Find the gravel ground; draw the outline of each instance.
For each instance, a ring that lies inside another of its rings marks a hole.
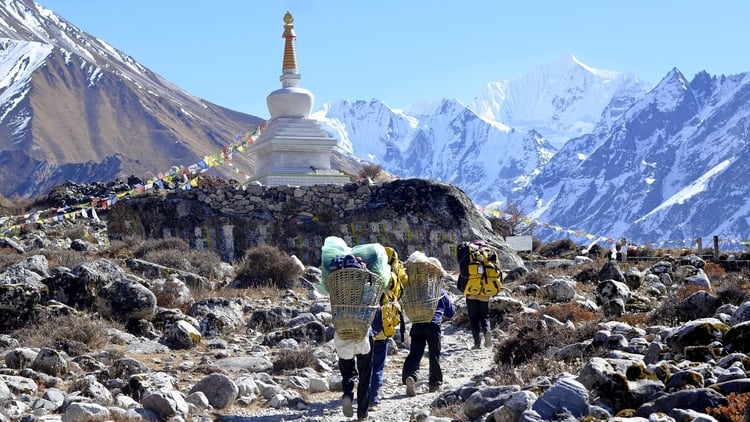
[[[409,350],[401,347],[395,354],[390,354],[387,359],[384,377],[384,384],[381,390],[382,399],[378,408],[370,410],[369,421],[401,422],[410,420],[415,413],[433,414],[429,404],[440,394],[437,392],[429,393],[426,382],[427,367],[428,363],[426,355],[421,361],[420,372],[420,380],[417,384],[417,395],[409,398],[405,393],[405,388],[401,383],[401,370]],[[471,350],[472,340],[468,329],[455,327],[448,323],[443,323],[443,346],[441,364],[444,375],[443,391],[451,390],[468,383],[488,370],[493,366],[491,349]],[[258,409],[242,415],[226,415],[216,419],[225,422],[274,421],[285,421],[298,420],[324,422],[344,421],[357,419],[344,417],[341,409],[340,392],[328,392],[307,395],[308,405],[306,409],[295,410],[291,409]]]

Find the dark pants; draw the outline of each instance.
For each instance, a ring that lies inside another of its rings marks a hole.
[[[472,334],[475,345],[479,345],[481,341],[480,333],[481,334],[490,330],[489,311],[489,302],[480,300],[467,298],[466,303],[470,324]]]
[[[379,402],[379,391],[383,383],[383,375],[386,358],[388,351],[388,339],[383,340],[375,340],[373,346],[372,368],[371,395],[371,402],[375,403]]]
[[[358,416],[363,416],[367,415],[370,401],[370,389],[372,372],[373,340],[371,336],[370,341],[371,347],[369,353],[356,355],[354,359],[343,359],[339,358],[338,364],[342,377],[342,384],[343,394],[353,399],[353,392],[354,384],[357,383],[357,412]]]
[[[419,368],[420,362],[425,350],[425,346],[428,346],[429,372],[428,380],[429,386],[440,386],[443,382],[443,376],[440,365],[441,345],[441,329],[439,325],[431,323],[419,323],[413,324],[410,331],[411,341],[409,353],[404,363],[402,374],[402,381],[404,384],[408,377],[412,377],[416,382]]]

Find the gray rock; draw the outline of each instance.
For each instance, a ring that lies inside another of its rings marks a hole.
[[[176,390],[157,390],[146,394],[140,401],[142,406],[146,409],[153,411],[163,419],[170,418],[177,416],[187,415],[189,408],[187,403],[180,392]]]
[[[217,409],[222,409],[232,404],[239,394],[239,389],[232,379],[227,376],[222,374],[214,373],[200,380],[196,385],[191,388],[190,393],[201,392],[205,394],[211,406]]]
[[[103,406],[95,403],[75,402],[77,403],[72,403],[67,407],[63,416],[62,417],[62,422],[91,422],[107,420],[110,416],[109,410]]]
[[[563,377],[552,385],[548,390],[541,394],[531,407],[535,411],[544,419],[551,420],[556,414],[563,413],[570,414],[577,418],[581,418],[589,413],[589,392],[583,384],[571,378]]]

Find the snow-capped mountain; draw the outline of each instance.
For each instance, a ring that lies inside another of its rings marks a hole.
[[[538,67],[516,80],[490,83],[470,108],[449,98],[434,106],[394,111],[378,100],[329,103],[316,115],[340,141],[340,148],[365,158],[402,177],[422,177],[453,183],[464,189],[478,205],[497,204],[501,208],[511,202],[543,225],[535,234],[546,240],[578,233],[582,242],[597,236],[610,239],[622,237],[645,244],[692,240],[716,235],[726,240],[750,238],[750,207],[746,201],[750,188],[740,181],[750,162],[748,140],[750,131],[749,76],[711,76],[702,71],[690,82],[675,68],[651,91],[635,76],[593,69],[571,57]],[[561,148],[556,151],[549,139],[556,139]],[[547,230],[544,225],[565,230]]]
[[[627,238],[642,242],[684,241],[690,245],[696,237],[718,236],[725,240],[749,239],[750,235],[749,187],[742,181],[750,166],[750,104],[750,74],[713,77],[702,71],[690,81],[677,69],[672,69],[656,87],[634,104],[606,130],[596,132],[568,142],[530,186],[517,194],[525,209],[533,209],[532,215],[543,221],[553,221],[560,226],[584,229],[590,233]]]
[[[565,55],[555,61],[537,66],[517,79],[488,83],[484,91],[476,97],[470,108],[488,121],[497,121],[522,132],[533,130],[542,134],[548,142],[559,149],[567,140],[592,132],[600,120],[602,111],[609,105],[610,119],[616,118],[623,110],[611,103],[627,103],[643,95],[652,86],[639,80],[635,75],[592,68],[584,64],[572,55]]]
[[[252,130],[262,119],[223,108],[193,96],[154,73],[125,53],[79,29],[52,11],[30,0],[0,0],[0,195],[46,195],[50,188],[67,180],[92,182],[113,180],[117,177],[135,175],[150,177],[175,165],[189,165],[233,142],[236,135]],[[248,167],[253,164],[245,159]]]
[[[380,165],[388,171],[402,177],[423,177],[458,185],[479,204],[503,204],[515,196],[514,192],[525,187],[542,171],[557,150],[549,140],[555,138],[560,146],[573,136],[593,131],[597,126],[620,117],[631,104],[647,92],[646,84],[633,75],[594,69],[583,64],[571,54],[554,62],[536,67],[516,80],[490,83],[470,108],[455,99],[445,99],[439,103],[414,105],[404,110],[393,110],[379,100],[329,103],[314,115],[339,142],[339,147],[349,153]]]
[[[420,177],[455,184],[469,193],[475,201],[487,203],[505,195],[509,191],[527,185],[530,176],[540,171],[554,153],[554,149],[538,134],[532,131],[525,133],[518,132],[500,123],[485,120],[456,100],[445,99],[430,110],[421,110],[419,114],[409,114],[405,111],[393,110],[378,100],[351,103],[344,101],[334,104],[327,104],[315,116],[340,141],[338,146],[348,152],[378,164],[401,177]]]

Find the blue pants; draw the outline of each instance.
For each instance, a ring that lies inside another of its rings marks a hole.
[[[368,413],[370,398],[370,390],[372,371],[373,342],[373,338],[370,337],[371,348],[367,354],[358,354],[352,359],[339,359],[338,363],[342,378],[342,384],[343,394],[353,399],[353,394],[354,384],[357,383],[357,390],[356,399],[358,416],[365,417]]]
[[[371,403],[379,403],[379,391],[383,384],[383,375],[386,358],[388,351],[388,346],[389,342],[386,338],[385,340],[375,340],[373,346],[372,367],[372,377],[370,393],[371,397]]]

